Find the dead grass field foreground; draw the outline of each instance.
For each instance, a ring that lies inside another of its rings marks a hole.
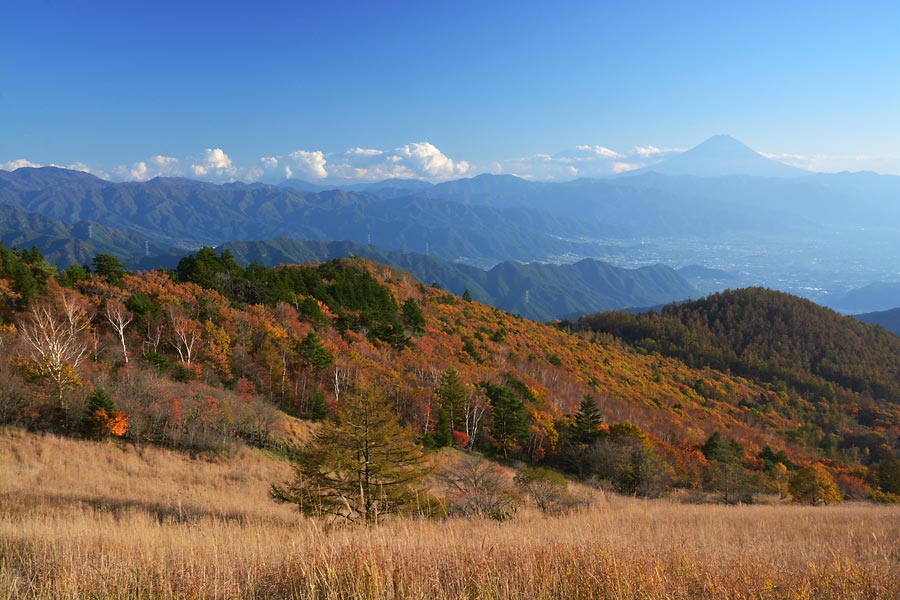
[[[476,520],[398,521],[374,528],[325,527],[267,499],[268,484],[288,476],[289,467],[248,450],[223,463],[193,461],[182,455],[154,448],[135,448],[0,431],[0,598],[535,598],[585,599],[594,598],[774,598],[843,599],[900,598],[900,508],[860,504],[826,507],[770,506],[724,507],[598,496],[593,506],[573,515],[549,518],[528,510],[506,523]]]

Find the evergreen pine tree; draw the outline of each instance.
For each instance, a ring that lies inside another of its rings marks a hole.
[[[284,486],[273,485],[271,493],[275,501],[295,503],[302,513],[327,515],[370,524],[378,522],[383,515],[400,511],[415,503],[418,486],[427,472],[424,453],[416,443],[410,429],[401,425],[378,389],[363,387],[343,396],[336,420],[325,422],[309,445],[300,456],[293,480]]]
[[[594,397],[587,394],[580,403],[579,409],[575,416],[571,431],[571,442],[578,444],[591,444],[602,437],[602,432],[600,428],[603,422],[603,418],[597,406]]]

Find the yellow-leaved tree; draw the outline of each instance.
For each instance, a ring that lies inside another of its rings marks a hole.
[[[829,471],[820,463],[813,463],[799,470],[791,479],[789,483],[789,492],[795,502],[813,504],[827,504],[841,502],[842,497],[837,485]]]

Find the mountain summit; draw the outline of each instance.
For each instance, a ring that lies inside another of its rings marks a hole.
[[[747,175],[763,177],[797,177],[811,174],[810,172],[764,157],[733,137],[726,135],[716,135],[685,152],[659,163],[631,173],[646,172],[654,172],[666,175],[691,175],[705,177],[735,175]]]

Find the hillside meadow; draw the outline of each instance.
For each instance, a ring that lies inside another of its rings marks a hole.
[[[736,598],[846,599],[895,598],[900,594],[900,507],[858,503],[819,507],[772,503],[747,506],[684,505],[673,500],[642,500],[580,489],[591,496],[591,505],[569,515],[548,517],[527,506],[506,522],[477,519],[419,520],[397,519],[376,527],[330,526],[320,520],[301,519],[293,509],[269,500],[268,485],[289,476],[290,466],[245,447],[229,458],[198,460],[166,449],[113,442],[80,441],[51,435],[40,436],[12,428],[0,431],[0,598]]]

